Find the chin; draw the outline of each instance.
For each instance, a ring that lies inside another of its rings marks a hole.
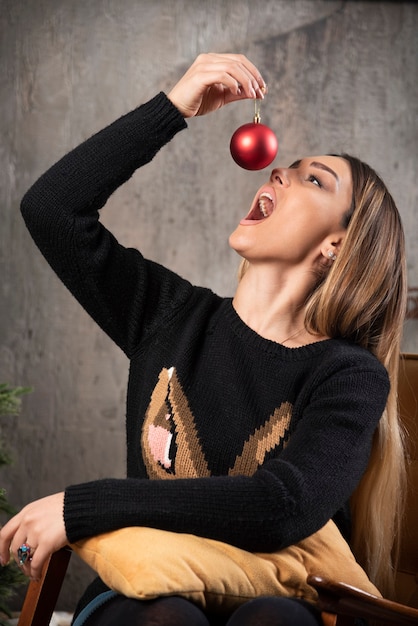
[[[238,224],[233,232],[229,235],[229,242],[232,248],[239,244],[239,242],[249,242],[249,236],[248,238],[249,233],[248,229],[247,229],[240,224]]]
[[[243,249],[244,241],[243,242],[244,237],[239,232],[239,227],[234,231],[233,231],[229,237],[228,241],[230,248],[237,252],[239,254],[241,254],[241,250]]]

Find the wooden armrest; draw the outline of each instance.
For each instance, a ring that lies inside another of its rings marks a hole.
[[[18,622],[18,626],[48,626],[58,598],[67,569],[70,558],[72,553],[70,547],[65,547],[51,555],[43,568],[41,579],[38,581],[31,581],[29,584],[20,616]]]
[[[418,609],[372,595],[346,584],[311,575],[307,580],[308,584],[315,588],[318,593],[318,605],[321,610],[340,615],[379,620],[379,624],[388,624],[393,626],[418,625]]]

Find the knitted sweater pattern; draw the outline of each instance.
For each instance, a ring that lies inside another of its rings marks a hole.
[[[389,386],[386,370],[368,351],[342,340],[332,339],[293,349],[265,339],[247,327],[234,310],[231,298],[221,298],[208,289],[194,286],[170,270],[144,258],[138,250],[123,248],[99,221],[99,211],[111,194],[149,160],[187,124],[165,95],[161,93],[72,150],[36,182],[22,200],[22,213],[34,240],[58,276],[98,324],[130,358],[130,368],[127,401],[127,479],[108,478],[66,487],[64,517],[69,542],[133,524],[196,534],[232,543],[248,550],[271,551],[296,542],[319,529],[345,505],[367,466],[373,434],[386,402]]]

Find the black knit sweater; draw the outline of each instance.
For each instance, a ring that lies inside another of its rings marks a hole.
[[[246,326],[234,310],[231,299],[219,297],[208,289],[197,287],[170,271],[144,258],[137,250],[123,248],[99,221],[98,212],[111,194],[187,124],[163,93],[112,124],[65,156],[35,183],[22,200],[22,213],[34,240],[56,273],[99,325],[129,357],[130,369],[127,403],[127,479],[105,479],[66,488],[64,515],[69,542],[124,526],[142,525],[196,534],[228,542],[252,551],[270,551],[292,544],[313,533],[344,508],[367,465],[373,435],[387,398],[389,384],[386,370],[368,351],[342,340],[332,339],[293,349],[265,339]]]

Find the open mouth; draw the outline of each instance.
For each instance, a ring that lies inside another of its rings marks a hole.
[[[274,195],[268,191],[264,191],[257,196],[249,213],[243,221],[244,223],[255,222],[259,222],[269,217],[273,213],[275,205]]]

